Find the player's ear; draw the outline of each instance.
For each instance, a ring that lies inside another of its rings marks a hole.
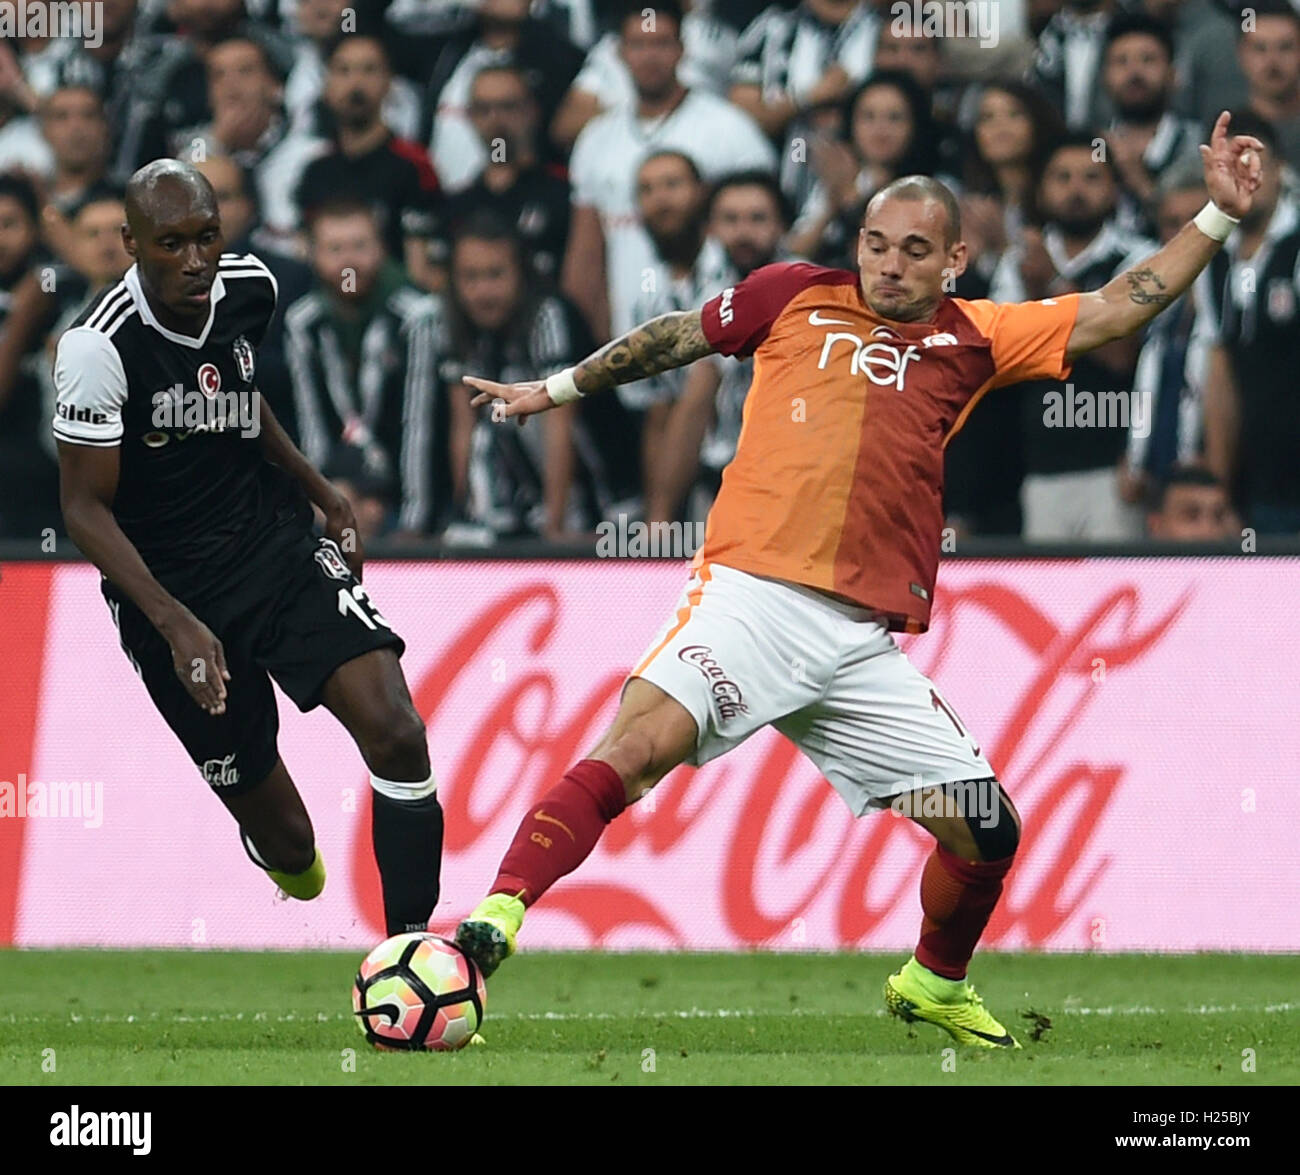
[[[137,258],[137,251],[136,244],[128,223],[124,222],[121,226],[121,235],[124,249],[128,255],[134,259]]]
[[[947,269],[953,278],[959,277],[966,271],[969,261],[969,253],[965,241],[958,240],[949,251]]]

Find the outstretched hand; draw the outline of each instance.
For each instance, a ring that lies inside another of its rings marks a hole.
[[[463,382],[477,391],[470,404],[475,407],[493,403],[493,420],[498,422],[510,417],[518,417],[518,423],[522,426],[526,417],[556,407],[547,391],[545,381],[541,380],[510,384],[504,384],[467,375]]]
[[[1214,125],[1209,146],[1201,145],[1199,149],[1202,158],[1207,189],[1214,204],[1225,214],[1238,220],[1251,209],[1254,194],[1260,185],[1262,142],[1249,135],[1228,136],[1230,114],[1222,112]]]

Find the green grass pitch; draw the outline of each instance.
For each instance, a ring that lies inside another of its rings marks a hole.
[[[947,1052],[949,1038],[931,1025],[906,1025],[883,1014],[880,985],[905,956],[847,954],[719,955],[521,953],[490,980],[484,1047],[453,1054],[380,1054],[367,1047],[350,1016],[350,982],[360,953],[258,953],[66,950],[0,952],[0,1084],[689,1084],[1199,1084],[1237,1086],[1300,1083],[1300,956],[1193,955],[1185,956],[990,954],[978,956],[971,975],[989,1006],[1026,1045],[1021,1053]]]

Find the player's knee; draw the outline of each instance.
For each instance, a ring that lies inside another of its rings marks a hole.
[[[362,745],[363,754],[372,772],[384,778],[401,779],[428,776],[429,768],[426,727],[418,714],[412,707],[402,706],[393,709],[371,725]]]
[[[658,781],[653,772],[655,757],[655,744],[650,734],[642,728],[634,727],[621,733],[599,757],[609,764],[620,776],[624,782],[626,796],[629,802],[638,798],[642,792]]]
[[[992,790],[991,801],[981,813],[979,818],[968,822],[981,859],[985,861],[1003,860],[1014,855],[1019,845],[1020,831],[1018,816],[1005,793],[996,780],[989,780]]]

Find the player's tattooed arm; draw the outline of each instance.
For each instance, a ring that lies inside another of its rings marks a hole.
[[[583,395],[687,365],[711,353],[714,349],[704,336],[700,309],[667,313],[644,323],[605,345],[574,368],[574,381]]]
[[[1212,215],[1203,231],[1200,217],[1184,226],[1163,248],[1137,266],[1117,276],[1100,289],[1079,296],[1075,323],[1066,348],[1066,360],[1137,332],[1185,292],[1219,249],[1232,221],[1239,221],[1251,208],[1261,177],[1261,155],[1265,150],[1263,142],[1249,135],[1229,136],[1230,116],[1226,111],[1220,115],[1211,132],[1210,143],[1200,147],[1207,191],[1219,218],[1228,217],[1228,228],[1220,229]]]
[[[1129,300],[1138,305],[1153,305],[1162,309],[1173,301],[1173,296],[1167,292],[1167,286],[1159,274],[1148,266],[1125,272],[1124,277],[1129,284]]]
[[[1079,295],[1077,318],[1066,349],[1068,360],[1138,332],[1183,294],[1221,246],[1190,223],[1163,248],[1137,265],[1118,275],[1100,289]]]
[[[605,345],[571,369],[575,386],[580,394],[585,395],[689,364],[715,351],[703,333],[700,309],[664,314],[644,323]],[[501,417],[515,417],[521,425],[527,416],[546,411],[556,406],[543,380],[506,384],[467,375],[463,382],[475,391],[471,406],[494,405],[494,415],[500,409]]]

